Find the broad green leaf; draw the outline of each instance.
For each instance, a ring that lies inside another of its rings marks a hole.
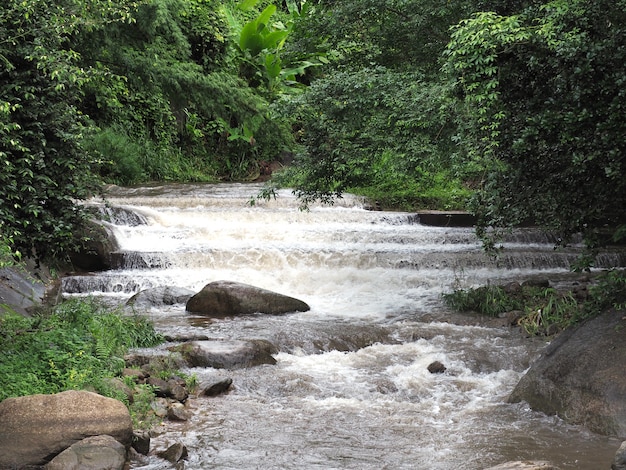
[[[258,34],[256,21],[251,21],[246,24],[243,28],[240,35],[239,43],[241,50],[249,50],[254,55],[258,55],[263,49],[263,41],[262,37]]]
[[[265,67],[268,74],[272,79],[274,79],[281,75],[281,71],[282,69],[280,57],[275,54],[267,54],[265,58]]]
[[[277,7],[275,5],[271,4],[266,7],[259,16],[256,20],[256,21],[259,26],[259,28],[262,24],[265,28],[269,23],[269,21],[271,17],[276,11]]]
[[[238,4],[237,8],[238,8],[243,11],[248,11],[252,9],[258,2],[258,0],[243,0]]]
[[[288,31],[275,31],[263,36],[263,44],[265,49],[277,49],[283,46],[284,42],[288,35]]]

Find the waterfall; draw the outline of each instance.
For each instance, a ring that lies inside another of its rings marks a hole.
[[[277,200],[251,202],[262,187],[254,184],[176,184],[137,188],[109,188],[106,202],[92,201],[113,229],[121,250],[113,255],[111,271],[63,277],[62,288],[65,296],[95,295],[120,305],[137,292],[150,287],[173,286],[197,290],[216,279],[243,282],[298,298],[310,304],[312,311],[277,317],[260,315],[208,321],[185,312],[184,304],[143,311],[165,332],[201,333],[211,338],[264,338],[277,346],[276,365],[233,371],[201,368],[189,370],[201,379],[233,378],[234,392],[218,398],[195,401],[192,420],[172,427],[154,440],[156,446],[182,440],[191,452],[186,468],[376,469],[389,468],[477,470],[509,460],[545,458],[561,468],[592,469],[606,467],[614,452],[614,444],[553,418],[534,413],[522,405],[506,404],[506,397],[545,343],[527,338],[509,327],[488,327],[474,316],[461,321],[443,306],[440,295],[453,289],[539,276],[555,282],[565,278],[581,247],[554,250],[554,237],[527,228],[511,234],[498,258],[487,257],[471,228],[425,226],[414,213],[368,211],[364,199],[347,195],[331,206],[315,205],[303,212],[289,191],[281,191]],[[623,253],[606,253],[598,258],[598,267],[626,263]],[[447,366],[446,374],[430,374],[426,367],[436,359]],[[141,469],[161,469],[155,459]]]

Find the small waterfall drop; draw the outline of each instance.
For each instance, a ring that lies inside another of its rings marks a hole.
[[[270,340],[277,348],[276,365],[234,371],[200,368],[188,370],[202,380],[233,378],[234,390],[223,397],[195,401],[192,420],[171,426],[153,442],[161,448],[180,440],[189,448],[188,469],[375,469],[478,470],[510,460],[548,459],[561,468],[589,470],[606,467],[615,449],[614,443],[517,405],[506,404],[505,399],[544,344],[539,340],[529,340],[513,329],[488,327],[477,318],[453,323],[440,295],[453,289],[539,276],[554,280],[565,278],[578,249],[554,250],[554,239],[530,230],[519,231],[506,241],[505,250],[497,260],[486,256],[471,228],[424,226],[414,214],[366,210],[363,199],[347,195],[332,206],[317,205],[304,212],[290,193],[282,190],[277,200],[250,202],[262,187],[254,184],[184,185],[175,184],[138,188],[109,188],[107,203],[93,202],[116,235],[120,248],[109,271],[64,277],[61,284],[65,296],[98,296],[119,305],[136,293],[149,287],[170,286],[199,290],[210,281],[225,280],[242,282],[302,299],[311,306],[311,311],[278,317],[259,315],[211,321],[186,313],[183,304],[143,311],[166,333],[201,333],[211,338]],[[446,364],[446,374],[430,374],[426,367],[435,360]],[[608,254],[600,262],[626,262],[621,254]],[[139,468],[164,469],[156,459]]]

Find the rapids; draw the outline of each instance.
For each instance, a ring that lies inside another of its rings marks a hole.
[[[527,339],[514,329],[493,327],[476,318],[461,317],[446,310],[440,294],[462,287],[540,276],[557,283],[565,279],[575,252],[554,250],[552,241],[531,231],[519,231],[507,243],[507,250],[497,262],[485,256],[471,228],[421,226],[415,214],[364,210],[363,200],[348,195],[332,206],[315,206],[303,212],[289,192],[281,192],[277,200],[249,203],[261,187],[255,184],[174,185],[109,189],[106,203],[92,201],[105,215],[121,247],[111,271],[65,277],[62,281],[64,296],[98,296],[113,304],[122,303],[141,289],[167,285],[199,290],[210,281],[227,280],[247,283],[301,299],[311,305],[311,311],[280,316],[257,315],[216,320],[186,314],[183,304],[145,311],[160,331],[171,334],[204,334],[212,338],[264,338],[278,346],[277,364],[243,370],[189,369],[202,382],[233,378],[233,391],[220,397],[190,399],[193,417],[189,422],[168,424],[152,445],[161,450],[175,442],[183,442],[190,451],[186,469],[422,469],[426,470],[481,469],[511,460],[548,460],[563,469],[595,470],[609,467],[619,443],[530,410],[524,404],[506,404],[506,397],[546,342]],[[427,366],[437,359],[447,367],[445,374],[429,374]],[[170,468],[155,458],[133,468],[153,469]]]

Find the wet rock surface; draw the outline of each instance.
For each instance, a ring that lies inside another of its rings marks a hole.
[[[276,347],[266,340],[209,340],[207,341],[196,341],[173,347],[174,351],[180,352],[191,367],[210,367],[220,369],[233,369],[257,366],[264,364],[275,364],[276,362],[272,355],[277,352]]]
[[[167,286],[162,286],[143,290],[133,296],[127,301],[127,305],[133,306],[137,308],[145,308],[156,307],[166,305],[184,304],[196,293],[189,289]]]
[[[556,415],[573,424],[580,424],[599,434],[621,437],[626,437],[626,375],[623,368],[626,363],[626,313],[614,310],[605,313],[578,326],[568,329],[555,338],[522,378],[509,397],[510,402],[527,402],[534,410]]]
[[[301,300],[271,291],[246,284],[228,281],[217,281],[208,284],[198,293],[190,298],[186,305],[186,311],[193,313],[216,317],[223,317],[259,313],[278,315],[293,312],[304,312],[310,310],[309,306]]]

